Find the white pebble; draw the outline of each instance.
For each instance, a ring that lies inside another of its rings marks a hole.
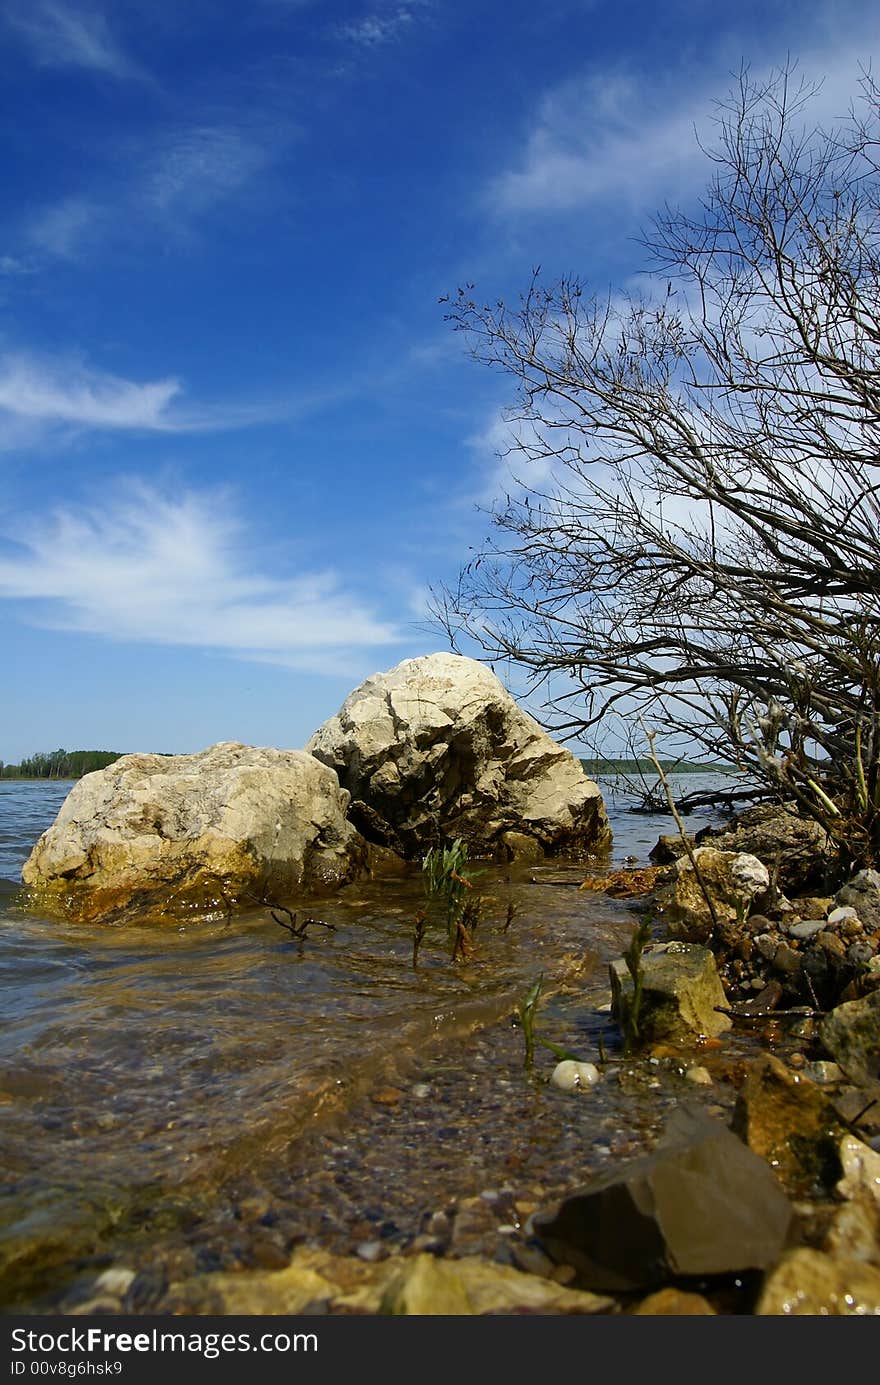
[[[591,1063],[572,1060],[563,1060],[556,1066],[551,1077],[551,1083],[562,1090],[571,1091],[594,1086],[600,1081],[600,1075],[598,1069]]]
[[[692,1066],[685,1074],[686,1080],[698,1085],[712,1085],[712,1078],[709,1072],[705,1067],[699,1066]]]

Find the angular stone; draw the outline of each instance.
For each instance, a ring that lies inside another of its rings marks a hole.
[[[836,1007],[823,1020],[820,1027],[820,1037],[825,1047],[853,1082],[867,1084],[880,1079],[880,990],[873,990],[860,999],[849,1001]]]
[[[674,867],[675,875],[665,913],[667,931],[670,937],[696,942],[709,941],[717,924],[731,923],[744,918],[751,900],[769,885],[769,876],[763,864],[752,856],[721,851],[704,845],[693,853],[693,863],[689,857],[681,857]],[[715,918],[706,897],[707,893],[711,900]]]
[[[36,905],[81,921],[110,920],[137,914],[179,921],[182,914],[210,912],[336,888],[369,869],[370,848],[346,819],[348,797],[333,772],[304,751],[257,748],[226,742],[189,756],[128,755],[78,781],[67,797],[53,825],[40,837],[21,873]]]
[[[739,1092],[733,1114],[732,1129],[773,1168],[782,1186],[794,1194],[825,1196],[831,1194],[843,1172],[839,1147],[846,1130],[830,1102],[819,1088],[800,1073],[793,1072],[774,1056],[768,1054],[751,1066]]]
[[[609,1291],[648,1287],[675,1276],[717,1274],[765,1268],[777,1261],[787,1241],[793,1209],[766,1162],[750,1151],[733,1133],[703,1112],[682,1107],[675,1109],[654,1152],[597,1178],[564,1199],[554,1210],[533,1217],[534,1232],[555,1261],[573,1266],[583,1287]]]
[[[849,1315],[860,1316],[880,1314],[880,1270],[857,1259],[835,1259],[819,1250],[803,1247],[788,1252],[766,1279],[755,1311],[757,1315]]]
[[[347,698],[339,712],[314,733],[305,748],[339,774],[340,782],[353,798],[351,819],[370,840],[398,846],[410,858],[418,858],[441,839],[464,838],[472,854],[503,856],[512,848],[521,859],[526,849],[522,837],[529,837],[544,853],[589,851],[608,844],[610,832],[601,793],[572,753],[549,736],[509,695],[488,666],[447,652],[404,661],[390,671],[370,677]]]
[[[710,949],[695,944],[674,942],[652,946],[641,955],[642,989],[638,1021],[639,1037],[643,1042],[672,1041],[691,1041],[698,1035],[715,1036],[731,1028],[732,1022],[729,1016],[720,1012],[717,1007],[727,1007],[728,1002]],[[623,1030],[627,1029],[634,993],[634,983],[624,959],[618,958],[609,965],[609,973],[612,990],[612,1015]]]

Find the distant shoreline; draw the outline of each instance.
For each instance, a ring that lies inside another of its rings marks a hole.
[[[657,773],[657,769],[652,760],[592,759],[580,757],[580,761],[588,775],[621,773],[619,774]],[[660,761],[664,773],[689,774],[737,774],[735,766],[722,763],[699,763],[668,761]]]

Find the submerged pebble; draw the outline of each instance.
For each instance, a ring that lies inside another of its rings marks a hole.
[[[573,1060],[562,1060],[556,1067],[551,1076],[551,1083],[558,1088],[565,1091],[578,1090],[595,1086],[600,1081],[600,1075],[596,1066],[588,1062],[580,1062]]]

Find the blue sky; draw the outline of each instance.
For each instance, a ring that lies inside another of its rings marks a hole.
[[[694,128],[711,141],[711,112],[744,60],[759,74],[794,57],[805,75],[824,80],[814,115],[843,116],[880,38],[880,17],[873,3],[609,3],[588,0],[254,0],[234,6],[199,0],[0,0],[0,100],[3,110],[0,252],[0,759],[58,747],[191,752],[221,739],[299,747],[365,675],[444,644],[424,623],[426,590],[456,573],[487,526],[479,510],[503,484],[501,410],[511,391],[503,379],[470,362],[438,299],[471,280],[482,297],[515,297],[537,263],[551,276],[576,272],[600,289],[626,287],[645,266],[637,235],[662,201],[692,205],[708,178]]]

